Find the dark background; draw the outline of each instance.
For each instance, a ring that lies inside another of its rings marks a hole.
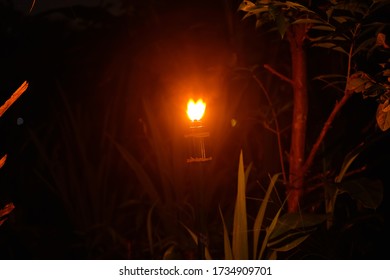
[[[280,171],[275,138],[258,122],[250,121],[266,108],[264,99],[252,84],[233,75],[233,68],[268,63],[289,76],[288,46],[276,34],[257,32],[251,19],[242,22],[242,14],[236,11],[240,1],[90,1],[36,1],[30,13],[31,1],[0,1],[0,93],[2,103],[26,79],[30,87],[0,120],[1,137],[0,146],[1,154],[8,154],[7,162],[0,174],[0,205],[11,202],[17,206],[0,230],[0,256],[5,259],[132,258],[148,258],[145,224],[150,205],[140,189],[140,177],[133,165],[132,170],[112,143],[121,143],[161,186],[169,185],[177,201],[188,196],[187,190],[179,187],[189,185],[183,145],[186,123],[185,108],[188,98],[194,94],[207,99],[207,113],[205,117],[213,136],[213,160],[209,203],[230,209],[233,205],[239,150],[244,148],[245,163],[254,162],[254,177],[261,178]],[[379,131],[375,124],[376,102],[356,96],[343,110],[326,141],[329,162],[337,170],[346,153],[363,141],[369,143],[355,165],[367,164],[366,176],[382,180],[384,187],[384,201],[373,220],[364,220],[349,233],[337,236],[314,235],[313,240],[296,258],[379,258],[388,244],[384,230],[389,181],[388,177],[389,133]],[[310,90],[316,94],[310,101],[308,140],[313,141],[338,96],[331,92],[321,92],[321,86],[313,83]],[[346,67],[339,58],[321,50],[309,49],[310,76],[342,70]],[[276,105],[288,101],[291,94],[290,87],[260,68],[259,74],[265,78]],[[157,166],[162,158],[173,165],[168,183],[159,177]],[[218,213],[210,210],[211,223],[217,244],[222,242]],[[171,149],[148,156],[150,138],[162,148],[167,143]],[[290,109],[280,117],[283,126],[288,126]],[[231,127],[231,119],[239,121],[237,126]],[[249,186],[249,192],[255,192],[255,186]],[[98,164],[107,157],[107,163]]]

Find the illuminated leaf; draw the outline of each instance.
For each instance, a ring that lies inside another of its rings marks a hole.
[[[225,222],[222,212],[222,211],[219,207],[219,210],[223,225],[224,237],[224,248],[225,260],[232,260],[233,258],[232,250],[231,247],[230,242],[229,235]]]
[[[385,131],[389,129],[390,127],[390,112],[388,103],[386,104],[379,104],[377,110],[376,115],[376,119],[378,127],[383,131]]]
[[[283,38],[290,24],[289,23],[287,19],[281,14],[277,16],[276,21],[277,28],[282,38]]]
[[[378,33],[376,41],[376,45],[379,46],[381,46],[387,49],[388,48],[390,48],[389,45],[386,44],[386,35],[382,33]]]
[[[4,165],[7,158],[7,155],[4,155],[0,160],[0,167],[1,169]]]
[[[236,202],[234,213],[233,229],[233,233],[232,246],[233,255],[235,259],[244,260],[248,259],[248,247],[247,224],[246,197],[246,187],[244,167],[243,158],[243,153],[241,149],[239,161],[238,178],[238,186]]]
[[[244,0],[240,5],[238,9],[238,10],[245,11],[247,12],[256,7],[256,6],[253,2],[246,0]]]
[[[15,207],[13,203],[9,203],[2,209],[0,209],[0,225],[6,220],[5,216],[9,214],[13,211]]]

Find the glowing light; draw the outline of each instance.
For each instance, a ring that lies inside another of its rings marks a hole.
[[[190,120],[193,121],[200,121],[204,114],[206,107],[206,103],[204,103],[202,99],[198,99],[196,103],[195,103],[193,99],[191,99],[188,101],[187,108],[187,114]]]

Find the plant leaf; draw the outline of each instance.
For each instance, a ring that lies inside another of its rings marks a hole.
[[[245,0],[239,5],[238,10],[249,12],[247,11],[249,11],[256,7],[256,6],[253,2],[246,0]]]
[[[149,176],[141,165],[124,147],[119,144],[115,142],[113,142],[125,161],[134,172],[138,179],[140,183],[145,189],[147,193],[150,197],[153,203],[158,200],[159,200],[159,196],[157,191],[152,181]]]
[[[326,220],[326,216],[322,215],[302,213],[288,213],[279,218],[278,222],[269,239],[267,246],[277,251],[286,251],[290,250],[294,248],[304,241],[310,234],[312,232],[317,229],[318,226]]]
[[[377,110],[376,115],[376,119],[378,127],[383,131],[385,131],[389,129],[390,127],[390,112],[388,109],[388,104],[379,104]]]
[[[372,209],[377,209],[382,202],[383,198],[383,183],[379,180],[374,180],[367,178],[361,178],[354,180],[349,180],[341,183],[340,188],[350,194],[352,198],[356,199],[362,203],[364,207]]]
[[[280,215],[283,208],[284,202],[283,205],[282,205],[273,219],[269,227],[266,228],[266,235],[263,241],[259,255],[258,254],[258,259],[261,259],[267,246],[268,241],[270,236],[275,228]]]
[[[279,174],[275,174],[271,179],[266,192],[263,200],[261,204],[254,223],[253,228],[253,252],[254,258],[256,258],[260,233],[264,218],[267,206],[269,201],[270,195],[276,184],[277,180],[280,175],[280,172]]]
[[[2,225],[7,219],[7,217],[4,217],[9,214],[13,211],[15,207],[13,203],[9,203],[2,209],[0,209],[0,225]]]
[[[360,148],[361,150],[362,145],[359,145],[357,149],[355,149],[346,155],[345,159],[344,160],[339,173],[336,177],[335,179],[335,183],[340,183],[344,177],[344,176],[346,172],[350,166],[360,153]]]
[[[221,208],[219,208],[219,210],[223,225],[224,237],[224,248],[225,260],[232,260],[233,258],[232,250],[231,247],[230,242],[229,235],[224,219]]]
[[[244,167],[243,158],[243,153],[241,149],[239,161],[238,176],[238,186],[236,203],[234,213],[233,231],[232,244],[232,250],[234,259],[244,260],[248,260],[248,249],[247,222],[246,199],[246,187]]]
[[[198,238],[196,234],[185,225],[182,223],[181,223],[182,225],[188,232],[194,241],[197,246],[198,244]],[[205,249],[205,259],[208,260],[212,260],[212,258],[209,250],[206,246]]]

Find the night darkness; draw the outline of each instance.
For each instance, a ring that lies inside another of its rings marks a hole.
[[[110,0],[68,1],[24,1],[0,0],[0,91],[1,105],[26,80],[29,84],[28,89],[0,119],[0,157],[7,153],[7,161],[0,171],[0,209],[12,202],[15,208],[0,227],[0,259],[196,259],[198,250],[187,229],[195,231],[199,215],[205,215],[209,249],[214,259],[223,259],[223,229],[219,208],[223,214],[228,228],[232,227],[237,187],[237,170],[241,148],[243,152],[245,166],[252,166],[247,182],[248,220],[252,224],[270,176],[281,171],[276,136],[267,127],[274,125],[267,99],[251,79],[253,72],[262,79],[278,112],[280,126],[284,128],[281,137],[287,164],[288,145],[291,132],[292,88],[260,65],[268,64],[290,78],[291,70],[288,44],[275,32],[256,30],[254,16],[242,21],[244,13],[237,11],[241,1]],[[302,204],[302,210],[312,213],[323,213],[324,186],[333,182],[347,154],[357,148],[362,150],[350,170],[361,170],[349,178],[354,182],[375,182],[377,192],[366,199],[380,201],[376,209],[369,209],[346,194],[341,194],[335,208],[335,224],[330,231],[321,223],[307,240],[293,251],[281,253],[278,257],[292,259],[381,259],[389,244],[386,235],[389,179],[390,133],[377,128],[375,117],[378,101],[355,94],[337,116],[316,157],[309,184],[315,185]],[[338,73],[345,71],[346,65],[342,55],[318,48],[307,48],[309,105],[307,137],[307,147],[313,143],[340,94],[312,78],[325,73]],[[212,160],[200,171],[186,163],[186,135],[188,128],[186,105],[189,98],[203,98],[207,104],[204,120],[211,135]],[[281,182],[272,196],[265,222],[270,222],[285,198],[284,186]],[[373,72],[385,53],[378,53],[373,62],[360,58],[354,67]],[[200,205],[196,186],[199,173],[204,186]],[[382,21],[388,20],[386,10],[376,16]],[[287,232],[286,242],[294,234]]]

